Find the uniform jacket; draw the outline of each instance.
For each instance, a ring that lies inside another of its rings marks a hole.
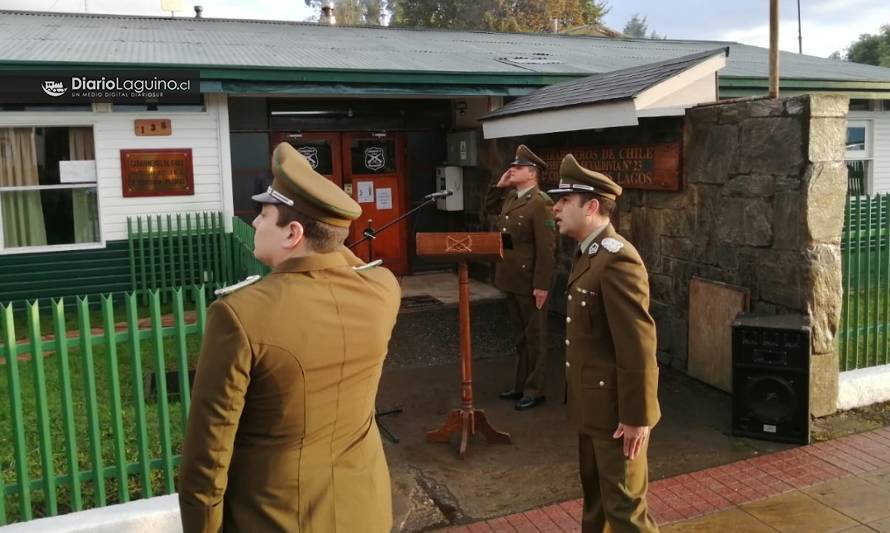
[[[185,532],[268,532],[317,533],[390,532],[392,518],[390,480],[378,430],[373,417],[378,382],[400,302],[400,289],[394,276],[383,267],[357,271],[349,264],[350,254],[338,252],[288,260],[262,280],[214,302],[209,308],[205,333],[195,379],[179,477],[180,508]]]
[[[486,201],[488,213],[499,213],[496,224],[499,231],[510,234],[513,248],[504,250],[504,260],[496,265],[495,286],[503,291],[531,296],[533,289],[549,290],[555,265],[556,233],[552,210],[553,202],[546,194],[535,187],[518,198],[516,190],[512,190],[504,197],[504,189],[491,187]]]
[[[656,328],[649,311],[649,292],[647,272],[636,249],[608,225],[589,247],[596,252],[592,255],[587,251],[576,255],[567,287],[566,361],[567,399],[570,424],[579,432],[598,437],[611,437],[620,422],[635,426],[654,426],[661,416],[657,396],[658,372],[656,357]]]

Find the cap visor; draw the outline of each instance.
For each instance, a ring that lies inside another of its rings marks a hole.
[[[560,195],[583,192],[569,188],[556,188],[554,189],[550,189],[546,191],[548,195],[552,196],[555,195]]]
[[[252,196],[252,200],[259,203],[270,204],[281,204],[282,202],[273,196],[270,192],[267,191],[262,193]]]
[[[508,165],[511,166],[529,166],[536,167],[539,166],[535,163],[531,161],[522,159],[515,159]]]

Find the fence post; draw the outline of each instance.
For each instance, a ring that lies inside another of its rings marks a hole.
[[[7,304],[3,309],[2,319],[3,325],[3,338],[6,349],[6,365],[9,389],[16,473],[18,485],[20,513],[24,520],[32,519],[30,480],[30,473],[25,436],[22,394],[18,363],[18,354],[13,309],[12,304]],[[3,496],[5,500],[5,489]]]
[[[71,483],[72,509],[78,511],[83,508],[77,443],[74,416],[73,399],[66,327],[64,313],[64,303],[63,298],[52,302],[55,344],[60,376],[62,384],[61,397],[64,430],[67,452],[67,462]]]
[[[104,466],[102,454],[102,443],[100,435],[94,362],[92,349],[93,339],[90,321],[89,301],[87,296],[77,300],[79,329],[81,336],[81,354],[83,358],[86,402],[88,423],[91,461],[96,487],[96,505],[100,507],[106,505],[106,495],[104,473]]]
[[[43,357],[43,347],[40,328],[39,304],[37,300],[27,305],[27,314],[30,343],[30,355],[34,370],[33,374],[38,424],[39,451],[43,473],[43,483],[47,505],[47,516],[55,516],[57,512],[57,497],[52,445],[46,387],[46,381]]]

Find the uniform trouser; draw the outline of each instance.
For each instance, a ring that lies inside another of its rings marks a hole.
[[[612,532],[617,533],[658,532],[658,527],[648,513],[646,494],[648,483],[648,468],[647,459],[648,441],[635,459],[629,460],[623,455],[623,439],[601,438],[579,433],[579,457],[583,496],[582,533],[593,533]]]
[[[547,312],[546,305],[540,310],[536,308],[534,296],[511,293],[507,293],[507,301],[509,313],[514,327],[515,335],[515,344],[518,357],[515,373],[515,378],[513,390],[523,392],[524,396],[533,397],[545,396],[547,355]]]

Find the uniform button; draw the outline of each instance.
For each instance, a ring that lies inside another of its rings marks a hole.
[[[602,387],[606,384],[605,383],[604,381],[599,381],[599,386]]]
[[[565,339],[565,344],[566,346],[570,345],[570,341],[569,339]]]
[[[507,231],[507,228],[503,228],[502,231],[505,232]]]
[[[526,265],[522,265],[522,268],[525,269],[526,267]]]
[[[505,220],[510,220],[508,219],[510,218],[508,214],[505,218],[507,219]]]
[[[566,323],[571,323],[571,317],[568,317],[567,315],[566,319]]]
[[[586,301],[582,301],[581,304],[582,307],[586,306]]]
[[[572,296],[570,293],[567,298],[570,302],[572,300]]]
[[[565,364],[568,369],[571,366],[569,360],[568,362],[567,360]]]

